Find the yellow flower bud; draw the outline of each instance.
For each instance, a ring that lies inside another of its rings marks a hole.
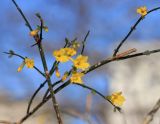
[[[67,78],[68,76],[68,71],[67,73],[66,71],[62,78],[63,83]]]
[[[22,70],[25,64],[24,60],[21,65],[18,67],[17,72],[23,71]]]
[[[33,37],[37,35],[39,31],[37,28],[36,30],[34,30],[30,32],[30,36],[34,36]]]
[[[55,71],[56,77],[60,78],[60,73],[57,67]]]

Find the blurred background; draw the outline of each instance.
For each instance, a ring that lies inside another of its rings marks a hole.
[[[89,56],[89,61],[91,65],[112,55],[115,48],[128,32],[133,24],[135,23],[140,16],[136,12],[137,8],[145,5],[149,10],[160,6],[160,2],[155,0],[145,0],[141,1],[137,0],[125,0],[121,1],[115,0],[45,0],[28,0],[26,1],[16,0],[28,19],[34,29],[39,23],[39,21],[35,15],[35,13],[40,13],[49,29],[49,32],[44,33],[43,39],[44,37],[43,43],[46,55],[49,70],[53,64],[54,58],[52,55],[52,51],[60,48],[65,44],[64,40],[66,37],[71,40],[78,37],[78,41],[82,41],[84,38],[88,30],[90,30],[90,34],[87,40],[84,54]],[[108,64],[86,75],[84,79],[85,84],[97,89],[97,90],[105,95],[108,95],[116,91],[122,91],[127,100],[122,107],[124,112],[123,114],[113,112],[113,107],[103,99],[96,95],[91,94],[90,92],[77,86],[71,85],[57,94],[56,94],[62,113],[65,124],[71,124],[75,123],[80,124],[108,124],[106,123],[116,124],[117,122],[125,124],[136,123],[142,123],[144,117],[156,102],[160,96],[160,87],[159,83],[160,79],[160,74],[159,70],[160,64],[158,59],[160,55],[159,53],[149,56],[135,58],[123,61],[119,61]],[[1,0],[0,9],[0,44],[0,80],[0,120],[5,119],[15,121],[20,119],[25,113],[27,107],[27,103],[35,90],[45,79],[34,70],[28,69],[26,67],[18,74],[17,69],[22,62],[22,60],[16,57],[8,58],[8,56],[2,53],[12,50],[21,55],[26,56],[35,60],[35,64],[42,72],[43,70],[37,47],[30,47],[34,42],[33,38],[29,36],[29,31],[24,21],[19,13],[16,9],[11,0]],[[139,25],[124,45],[121,51],[124,51],[130,48],[136,48],[138,53],[147,50],[151,50],[159,48],[160,44],[160,35],[159,31],[160,27],[159,23],[160,17],[160,11],[156,11],[146,17]],[[28,124],[44,124],[42,123],[49,124],[53,121],[52,103],[48,102],[45,106],[32,117],[24,123]],[[47,87],[45,87],[39,94],[35,101],[35,105],[40,101]],[[152,123],[156,124],[160,124],[160,112],[156,114]],[[61,73],[70,68],[69,65],[62,65]],[[55,76],[51,79],[55,81],[57,80]]]

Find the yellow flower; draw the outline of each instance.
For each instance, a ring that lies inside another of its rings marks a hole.
[[[62,62],[68,62],[66,61],[70,60],[70,58],[76,54],[76,53],[75,49],[71,48],[61,48],[60,50],[56,50],[53,52],[53,56],[55,57],[57,61]]]
[[[72,60],[74,65],[77,69],[82,69],[83,70],[87,69],[90,65],[87,61],[88,61],[88,57],[86,56],[79,55],[75,60]]]
[[[60,78],[60,73],[57,67],[55,71],[56,77]]]
[[[30,32],[30,36],[34,36],[33,37],[37,35],[39,31],[37,28],[36,30],[34,30]]]
[[[122,92],[117,92],[113,93],[111,96],[107,96],[107,99],[111,101],[115,106],[122,106],[125,100],[124,96],[122,96]]]
[[[71,81],[71,83],[76,83],[83,84],[83,82],[81,78],[85,75],[84,74],[79,72],[75,72],[77,73],[73,73],[70,79]]]
[[[33,68],[34,66],[34,60],[33,59],[25,58],[24,63],[25,61],[25,65],[28,67],[26,68]]]
[[[147,14],[147,10],[146,6],[141,6],[143,7],[139,7],[137,10],[137,13],[141,15],[141,16],[145,16]]]
[[[17,72],[23,71],[22,70],[25,64],[24,61],[23,61],[21,65],[18,67]]]

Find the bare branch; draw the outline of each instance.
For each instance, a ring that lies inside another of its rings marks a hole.
[[[90,31],[88,31],[83,41],[82,42],[83,47],[82,45],[81,55],[82,54],[83,54],[85,47],[85,43],[87,39],[88,35],[89,37]]]
[[[19,124],[15,122],[4,121],[6,120],[0,120],[0,124]]]
[[[44,86],[47,82],[47,80],[45,80],[36,90],[31,97],[28,103],[27,111],[27,115],[29,113],[32,103],[35,97],[38,93]]]
[[[149,52],[149,50],[139,53],[135,53],[137,54],[130,55],[123,57],[118,58],[114,57],[106,59],[107,60],[102,60],[102,61],[96,64],[95,64],[88,69],[87,71],[83,71],[82,73],[86,74],[96,69],[101,66],[109,63],[115,61],[121,60],[128,59],[140,56],[148,55],[153,54],[159,52],[160,52],[160,49],[155,49],[157,50],[150,50]],[[33,114],[51,98],[51,95],[49,95],[41,102],[31,111],[20,120],[21,123],[20,124],[22,123]],[[54,91],[55,95],[57,93],[66,87],[70,84],[70,81],[68,81],[66,82],[60,86],[56,89]]]
[[[146,116],[143,122],[143,124],[148,124],[153,120],[154,116],[159,109],[160,107],[160,98],[156,103],[152,109]]]
[[[144,18],[142,15],[131,28],[130,30],[124,38],[119,44],[115,50],[113,56],[117,56],[116,55],[118,52],[120,48],[128,38],[136,28],[138,25]],[[156,7],[158,8],[151,9],[151,10],[146,13],[148,14],[144,16],[146,16],[152,12],[153,12],[160,9],[160,7]]]

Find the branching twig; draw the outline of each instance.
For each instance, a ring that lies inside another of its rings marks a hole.
[[[12,0],[12,1],[21,15],[25,21],[26,23],[26,24],[30,30],[31,32],[32,30],[32,28],[30,24],[25,16],[22,11],[19,7],[17,3],[16,4],[15,0]]]
[[[41,89],[43,86],[44,88],[44,86],[47,82],[47,80],[45,80],[36,90],[30,99],[29,103],[28,101],[27,114],[28,114],[30,110],[30,108],[35,97]]]
[[[96,69],[101,66],[109,63],[115,61],[119,60],[123,60],[132,58],[140,56],[149,55],[155,53],[160,52],[160,49],[155,49],[157,50],[150,50],[149,52],[149,50],[139,53],[131,55],[125,56],[126,57],[115,58],[113,57],[114,59],[109,58],[105,60],[103,60],[100,62],[96,64],[95,64],[88,69],[89,70],[85,71],[82,72],[86,74]],[[51,95],[49,95],[45,98],[46,99],[41,102],[31,111],[20,120],[21,123],[20,124],[22,123],[33,114],[51,98]],[[54,91],[55,95],[57,93],[66,87],[70,84],[70,81],[68,81],[66,82],[60,86],[55,90]]]
[[[115,50],[113,56],[117,56],[116,55],[118,52],[120,48],[123,44],[128,38],[136,28],[138,25],[144,18],[142,15],[131,28],[130,30],[124,38],[119,44]],[[160,9],[160,7],[156,7],[158,8],[150,9],[152,10],[148,11],[146,16],[152,12]]]
[[[49,90],[48,88],[44,95],[42,99],[42,101],[45,100],[49,92]],[[52,88],[56,86],[57,85],[63,81],[61,80],[58,81],[53,84],[52,83]]]
[[[52,88],[57,85],[61,83],[62,81],[63,83],[62,79],[58,81],[53,84],[52,83]],[[49,89],[46,89],[48,90],[44,93],[46,94],[44,95],[42,100],[43,100],[47,97],[49,93]],[[72,69],[68,72],[68,75],[69,77],[72,71]]]
[[[105,64],[109,63],[113,61],[123,60],[136,57],[141,56],[153,54],[159,52],[160,52],[160,49],[155,49],[157,50],[149,50],[151,51],[147,50],[146,51],[134,54],[122,57],[118,57],[118,58],[115,57],[109,58],[105,60],[103,60],[99,62],[96,64],[95,64],[89,68],[89,69],[82,72],[83,73],[85,74],[96,69],[97,68],[103,66]]]
[[[50,94],[47,98],[46,96],[46,99],[45,99],[41,102],[31,111],[22,118],[18,123],[19,124],[21,124],[26,120],[32,115],[40,108],[42,107],[40,106],[42,106],[51,98],[52,98]],[[54,89],[54,94],[58,93],[58,92],[70,84],[70,81],[67,81],[67,82],[58,87],[55,91]]]
[[[31,98],[28,104],[27,111],[27,115],[29,113],[30,109],[30,108],[35,97],[38,93],[44,86],[47,82],[47,80],[45,81],[41,84],[40,85],[36,90],[31,97]],[[50,71],[50,75],[51,77],[54,72],[56,68],[54,67],[58,66],[59,62],[55,61],[53,64],[53,65]],[[62,81],[57,81],[56,83],[52,84],[52,88],[53,87],[58,84],[60,84],[58,83]],[[49,89],[48,89],[45,94],[43,98],[44,100],[47,95],[48,95]],[[64,47],[64,48],[68,45],[68,41],[66,41]]]
[[[154,116],[159,109],[160,107],[160,98],[149,113],[148,113],[143,122],[143,124],[148,124],[153,120]]]
[[[83,41],[82,42],[83,47],[82,45],[81,55],[82,54],[83,54],[85,46],[85,42],[86,42],[88,35],[89,37],[90,31],[88,31]]]
[[[25,57],[22,56],[16,53],[4,52],[3,53],[10,55],[16,56],[24,60],[25,60]],[[45,77],[44,73],[43,73],[35,66],[34,65],[34,69],[38,72],[44,77]]]

